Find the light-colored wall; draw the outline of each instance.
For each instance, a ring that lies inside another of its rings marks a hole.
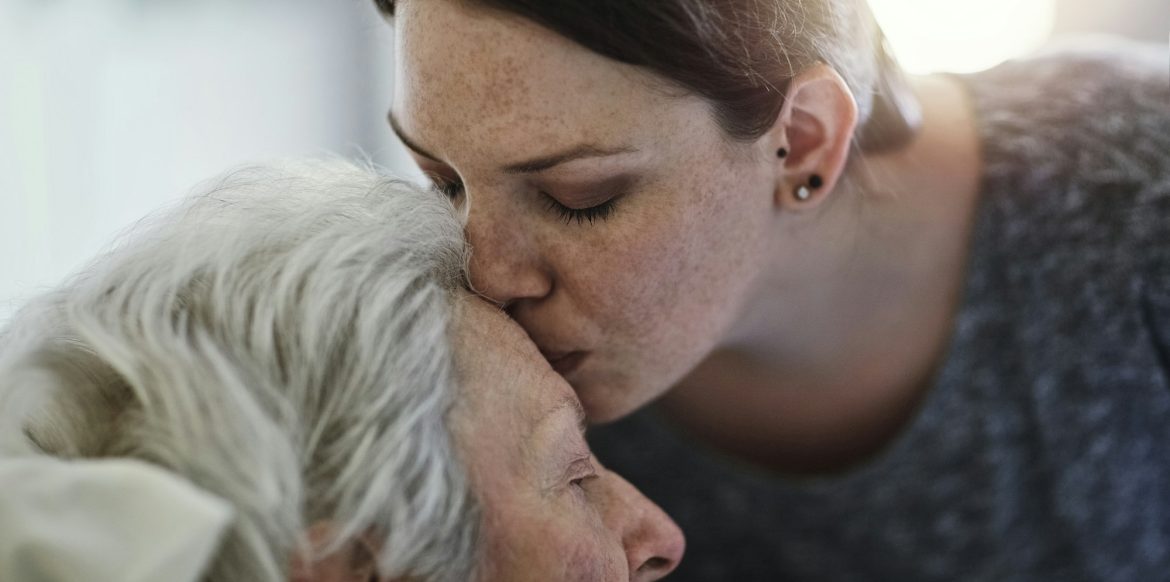
[[[409,168],[383,119],[390,100],[392,32],[365,0],[0,0],[0,321],[23,299],[60,280],[136,219],[182,194],[198,181],[246,161],[281,156],[337,152],[351,156],[363,151],[379,163]]]
[[[1058,0],[1058,5],[1055,26],[1057,35],[1072,35],[1088,33],[1106,33],[1127,36],[1135,39],[1166,44],[1170,39],[1170,0]]]

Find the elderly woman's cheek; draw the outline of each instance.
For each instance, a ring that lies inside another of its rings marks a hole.
[[[610,582],[627,580],[627,561],[619,540],[613,539],[617,534],[613,532],[597,532],[577,538],[565,560],[566,572],[565,580],[575,582]]]

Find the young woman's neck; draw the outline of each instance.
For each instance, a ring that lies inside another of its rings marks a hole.
[[[904,151],[856,160],[849,179],[814,213],[780,215],[771,270],[763,273],[741,317],[719,348],[664,400],[665,410],[714,444],[746,458],[785,471],[816,472],[838,470],[866,458],[891,438],[912,414],[947,347],[965,279],[967,251],[979,181],[978,141],[965,95],[953,79],[925,78],[914,81],[923,103],[925,119],[921,136]],[[709,396],[724,402],[723,418],[711,412]]]

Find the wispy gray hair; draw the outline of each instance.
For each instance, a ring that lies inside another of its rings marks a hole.
[[[0,442],[8,454],[48,454],[66,458],[129,457],[160,465],[231,503],[239,514],[206,581],[284,581],[293,551],[305,551],[306,527],[325,520],[337,529],[327,553],[369,533],[381,543],[378,558],[383,575],[441,581],[467,580],[473,567],[479,514],[445,420],[457,387],[448,329],[456,293],[465,280],[466,252],[459,222],[446,199],[343,161],[327,160],[252,167],[232,172],[210,183],[205,191],[139,225],[116,246],[62,286],[25,307],[0,338]]]

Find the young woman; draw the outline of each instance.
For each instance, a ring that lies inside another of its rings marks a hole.
[[[675,576],[683,580],[1155,579],[1170,566],[1170,233],[1170,59],[1164,49],[1097,47],[1053,53],[968,76],[903,77],[862,0],[471,0],[380,0],[397,31],[397,77],[390,121],[420,166],[465,211],[474,286],[518,321],[577,392],[593,422],[616,420],[661,397],[652,411],[594,435],[603,459],[621,469],[678,519],[689,537],[688,560]]]

